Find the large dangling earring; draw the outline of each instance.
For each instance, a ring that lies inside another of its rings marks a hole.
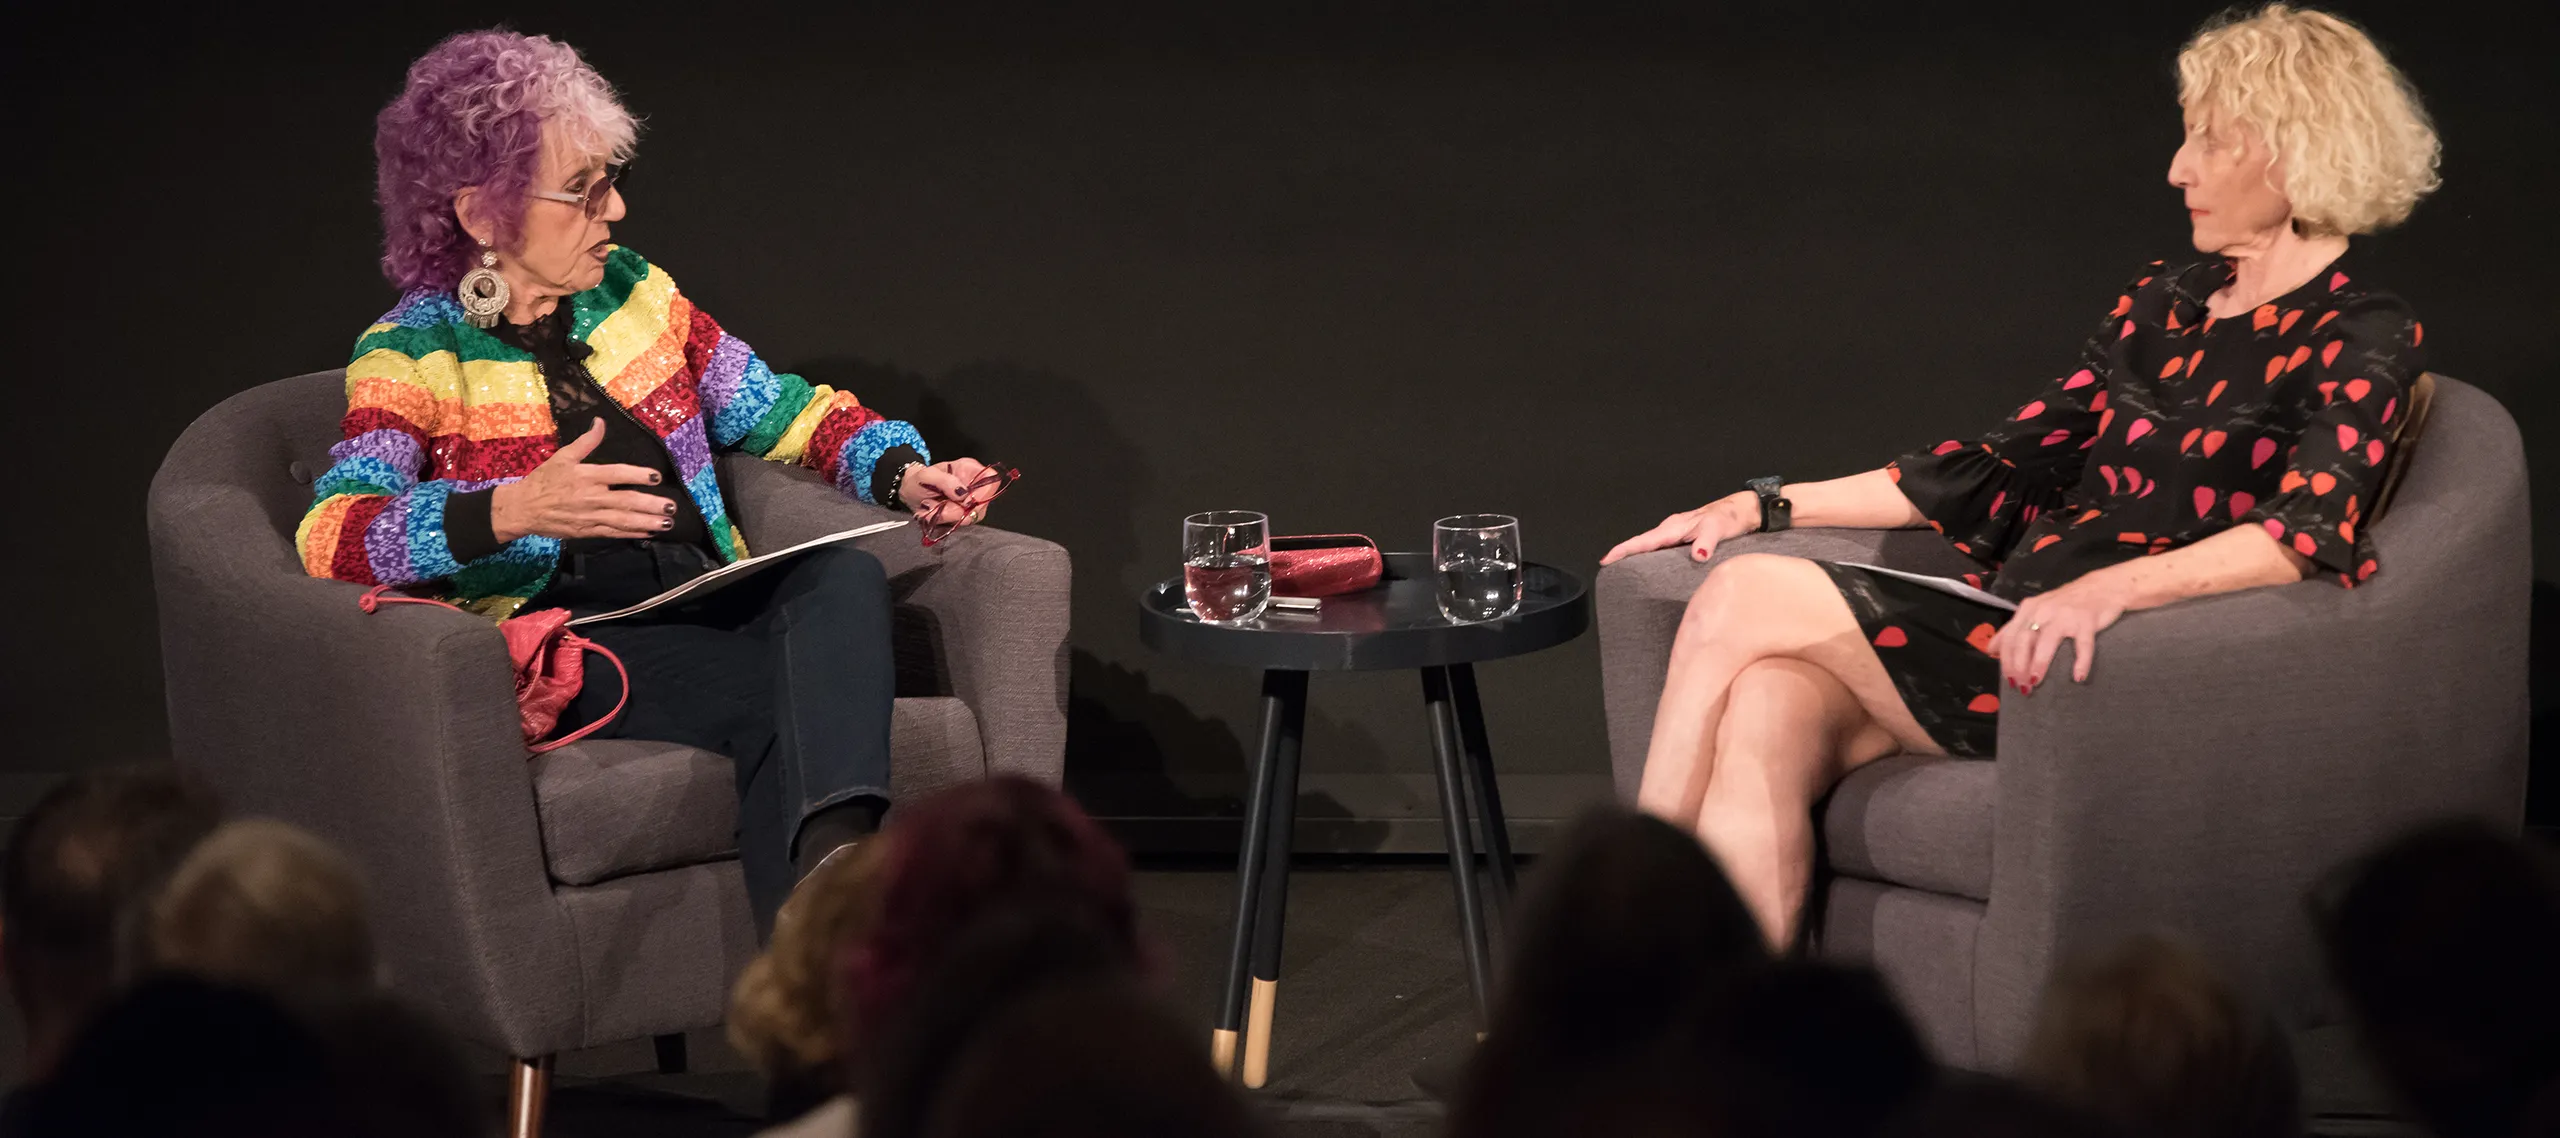
[[[477,328],[485,329],[496,326],[510,299],[509,286],[495,268],[497,261],[493,250],[483,243],[480,258],[480,266],[464,275],[457,286],[457,297],[468,323]]]

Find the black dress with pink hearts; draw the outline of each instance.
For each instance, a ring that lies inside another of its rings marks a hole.
[[[2156,261],[2124,289],[2070,371],[1977,440],[1950,440],[1894,460],[1887,470],[1933,528],[1982,568],[1965,579],[1998,597],[2020,600],[2110,565],[2179,548],[2236,525],[2257,525],[2312,564],[2314,573],[2351,588],[2379,570],[2360,527],[2384,476],[2411,387],[2424,371],[2423,330],[2407,303],[2368,282],[2351,252],[2296,289],[2242,317],[2209,317],[2206,300],[2231,280],[2230,263],[2218,257],[2174,269]],[[2002,609],[1852,566],[1825,564],[1916,720],[1950,755],[1991,757],[1999,702],[1999,662],[1982,647],[2009,614]]]

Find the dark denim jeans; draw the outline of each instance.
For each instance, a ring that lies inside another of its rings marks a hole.
[[[862,796],[888,802],[890,721],[895,679],[890,642],[890,601],[884,570],[870,554],[839,546],[815,550],[681,606],[577,630],[616,653],[630,672],[630,698],[621,716],[594,736],[682,743],[732,759],[739,804],[738,843],[752,908],[762,931],[796,882],[792,848],[804,819],[815,812]],[[561,577],[528,607],[565,606],[580,614],[610,610],[645,598],[710,568],[709,557],[688,547],[635,541],[564,558]],[[586,724],[611,709],[619,693],[618,679],[606,661],[591,658],[585,685],[561,718],[564,725]]]

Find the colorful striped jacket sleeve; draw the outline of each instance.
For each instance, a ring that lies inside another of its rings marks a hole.
[[[700,403],[712,443],[719,448],[741,450],[772,461],[797,463],[821,474],[842,492],[863,501],[872,501],[872,478],[880,457],[891,448],[904,445],[929,458],[927,446],[915,428],[863,406],[852,393],[810,383],[797,375],[775,372],[756,354],[699,308],[692,308],[686,346],[687,364],[697,374]]]
[[[341,422],[343,440],[330,450],[334,463],[314,484],[315,500],[296,531],[297,549],[310,575],[365,584],[415,585],[477,570],[477,576],[508,579],[544,573],[557,556],[557,539],[527,536],[466,567],[451,553],[443,513],[450,494],[484,489],[515,478],[462,481],[431,477],[433,440],[459,436],[464,415],[463,362],[448,329],[461,316],[447,297],[413,295],[361,337],[347,371],[348,408]]]
[[[347,374],[348,407],[331,469],[315,483],[315,502],[297,531],[297,547],[309,574],[364,584],[413,585],[450,578],[450,596],[467,607],[502,616],[541,589],[558,561],[559,539],[527,535],[467,564],[454,557],[444,517],[450,495],[487,489],[528,475],[557,448],[547,386],[531,355],[465,323],[451,295],[420,289],[360,337]],[[730,522],[712,460],[713,449],[738,450],[814,469],[847,495],[868,501],[881,456],[901,446],[924,456],[925,444],[913,427],[864,408],[852,394],[776,372],[680,293],[665,274],[628,249],[615,249],[601,284],[571,298],[572,333],[594,350],[586,364],[607,393],[666,444],[724,559],[745,556],[743,540]]]

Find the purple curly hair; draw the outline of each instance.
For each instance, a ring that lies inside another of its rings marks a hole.
[[[457,220],[453,205],[458,190],[476,185],[499,247],[512,247],[518,236],[524,204],[541,161],[547,127],[583,153],[628,160],[638,126],[607,83],[569,45],[544,37],[494,29],[453,35],[411,64],[403,90],[376,117],[377,197],[384,225],[383,271],[401,290],[453,287],[475,260],[476,244]]]

